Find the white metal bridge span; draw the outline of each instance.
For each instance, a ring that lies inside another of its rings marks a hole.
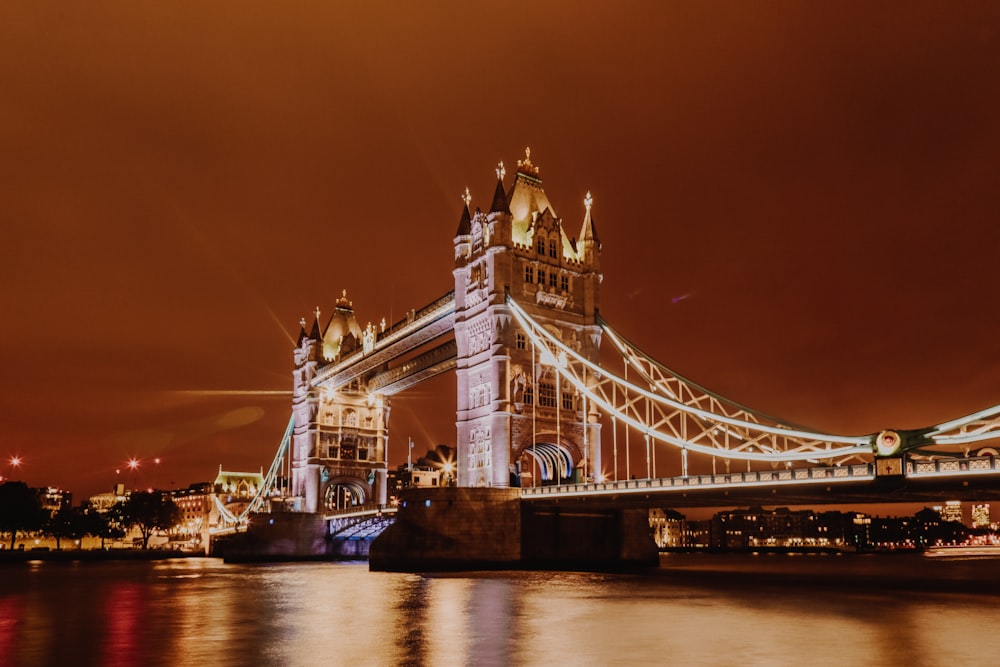
[[[600,365],[586,359],[528,314],[510,295],[506,304],[533,348],[533,363],[551,367],[580,394],[585,415],[594,406],[612,426],[613,473],[586,470],[586,483],[522,488],[524,499],[648,493],[654,489],[660,494],[700,490],[819,484],[857,483],[874,480],[880,473],[878,461],[899,460],[899,468],[891,473],[911,479],[938,477],[1000,477],[1000,455],[992,446],[1000,437],[1000,405],[922,429],[887,431],[866,435],[844,435],[821,432],[764,414],[718,395],[677,374],[641,350],[602,319],[598,323],[615,351],[616,363]],[[257,496],[238,514],[229,511],[217,500],[217,509],[229,527],[244,526],[250,514],[267,509],[266,503],[285,502],[290,468],[289,445],[293,424],[290,420]],[[663,477],[655,475],[657,451],[668,448],[680,454],[681,476]],[[645,470],[631,471],[631,434],[635,435],[645,454]],[[709,457],[712,462],[712,474],[689,474],[689,456]],[[359,508],[350,519],[380,516],[386,508]],[[436,321],[453,309],[441,299],[432,304]],[[624,450],[626,478],[617,479],[619,451]],[[731,471],[732,462],[746,462],[746,470]],[[724,472],[715,471],[718,460],[724,463]],[[350,369],[337,366],[336,372],[351,374]],[[415,330],[427,325],[417,318]],[[392,332],[396,338],[407,335],[405,331]],[[545,461],[545,451],[535,457]]]

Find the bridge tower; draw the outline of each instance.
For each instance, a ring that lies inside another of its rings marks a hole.
[[[567,381],[559,379],[554,356],[534,353],[525,333],[519,329],[505,300],[508,294],[556,336],[590,360],[597,361],[602,334],[596,320],[599,305],[600,245],[591,213],[592,200],[588,192],[580,232],[569,234],[544,193],[538,168],[531,162],[528,148],[524,160],[520,160],[510,189],[505,191],[503,162],[497,167],[497,183],[489,212],[471,211],[468,190],[455,241],[455,336],[457,347],[457,420],[458,486],[501,486],[552,483],[575,476],[587,478],[600,477],[600,426],[596,410],[585,402]]]
[[[345,290],[325,326],[321,327],[319,308],[308,334],[303,321],[294,355],[293,376],[293,411],[295,422],[292,438],[292,494],[301,499],[301,511],[321,512],[374,502],[385,504],[387,495],[387,473],[386,448],[389,407],[388,398],[381,395],[369,395],[357,380],[334,391],[321,390],[312,383],[322,368],[354,352],[362,345],[366,335],[359,326]]]

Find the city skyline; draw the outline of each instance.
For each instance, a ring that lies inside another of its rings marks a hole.
[[[1000,317],[991,307],[998,228],[1000,11],[993,7],[876,7],[635,5],[628,7],[516,4],[511,12],[429,7],[414,16],[368,7],[237,11],[236,4],[170,11],[148,7],[0,8],[0,83],[9,93],[0,105],[0,211],[9,226],[1,267],[4,301],[0,474],[8,478],[10,457],[20,457],[19,476],[30,484],[63,486],[81,497],[109,489],[136,459],[149,486],[205,481],[219,468],[254,471],[270,462],[290,412],[293,338],[317,306],[327,314],[345,288],[361,323],[397,320],[452,288],[452,240],[468,185],[474,207],[489,208],[498,160],[513,164],[529,145],[554,208],[570,228],[578,227],[589,190],[602,247],[602,316],[660,360],[715,392],[795,422],[848,435],[929,425],[1000,402]],[[455,442],[454,379],[443,378],[392,399],[390,465],[405,461],[409,436],[421,450]]]

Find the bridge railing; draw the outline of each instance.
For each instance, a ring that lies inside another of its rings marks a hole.
[[[398,508],[391,505],[383,505],[376,503],[367,503],[365,504],[357,505],[342,509],[335,510],[331,510],[324,515],[324,519],[328,520],[343,519],[349,519],[367,517],[383,514],[395,514]]]
[[[454,289],[434,301],[418,310],[410,311],[406,317],[392,324],[385,331],[377,333],[376,341],[380,341],[401,330],[405,329],[414,322],[419,320],[440,310],[446,309],[454,304]]]
[[[924,461],[907,461],[906,468],[906,476],[912,478],[958,476],[962,476],[982,474],[1000,474],[1000,458],[992,456],[977,456],[965,458],[941,458]]]
[[[801,483],[872,480],[875,476],[874,464],[867,463],[845,466],[829,466],[763,471],[736,472],[661,478],[637,479],[521,488],[521,497],[536,497],[540,496],[614,493],[643,491],[653,489],[667,490],[671,489],[688,490],[695,488],[718,488],[734,486],[757,486],[779,484],[797,484]]]

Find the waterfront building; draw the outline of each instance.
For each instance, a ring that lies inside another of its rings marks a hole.
[[[42,509],[51,514],[53,514],[63,508],[68,508],[72,506],[72,493],[52,487],[48,487],[38,490],[39,497]]]
[[[972,527],[975,528],[988,528],[990,525],[990,505],[987,503],[977,503],[972,505],[971,511]]]
[[[684,530],[686,523],[685,516],[677,511],[669,509],[654,508],[649,510],[649,520],[650,526],[653,530],[653,538],[659,548],[675,548],[684,546]]]
[[[955,500],[949,500],[939,510],[937,505],[935,508],[940,512],[942,522],[943,521],[951,521],[963,523],[963,511],[961,501]]]
[[[218,523],[218,513],[215,508],[214,497],[214,484],[206,482],[192,484],[187,488],[170,492],[171,498],[180,511],[180,516],[178,522],[170,532],[172,541],[188,544],[193,547],[204,541],[211,525]]]

